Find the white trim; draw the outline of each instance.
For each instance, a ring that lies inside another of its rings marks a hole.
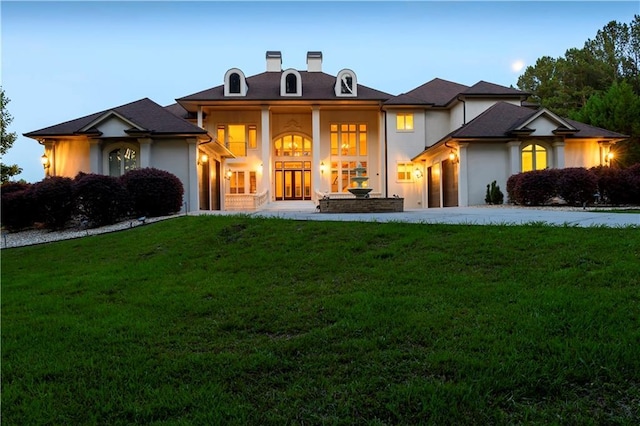
[[[343,69],[338,72],[336,79],[334,90],[337,97],[357,97],[357,88],[358,86],[357,81],[357,77],[354,71],[347,69]],[[347,77],[351,77],[352,81],[352,89],[351,93],[342,93],[342,79]]]
[[[225,74],[224,79],[224,97],[242,97],[246,96],[248,88],[246,82],[246,78],[244,74],[239,68],[233,68],[228,70]],[[232,93],[230,90],[230,76],[235,73],[239,75],[240,79],[240,93]]]
[[[112,110],[101,115],[97,118],[89,123],[79,130],[80,132],[84,132],[88,130],[111,117],[114,116],[123,121],[129,125],[139,130],[146,130],[120,114]]]
[[[542,108],[526,121],[513,130],[520,130],[525,128],[534,121],[542,115],[546,115],[553,120],[563,126],[568,128],[570,130],[577,131],[577,129],[569,124],[566,120],[563,119],[559,116],[550,111],[545,108]]]
[[[296,69],[291,68],[282,72],[280,83],[280,95],[284,97],[302,97],[302,81],[301,74]],[[286,93],[286,77],[292,74],[296,76],[296,93]]]
[[[128,142],[115,142],[113,143],[109,143],[104,146],[102,151],[103,162],[102,160],[103,168],[103,173],[110,176],[109,158],[109,154],[113,151],[118,149],[127,148],[133,149],[136,153],[136,168],[140,168],[140,149],[139,144]],[[125,173],[121,164],[120,176]]]

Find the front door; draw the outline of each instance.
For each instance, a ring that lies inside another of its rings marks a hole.
[[[275,184],[276,200],[307,200],[311,199],[311,171],[306,168],[310,168],[310,162],[301,162],[276,162],[275,179]]]

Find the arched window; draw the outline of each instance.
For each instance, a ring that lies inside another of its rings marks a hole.
[[[286,76],[286,87],[285,92],[288,94],[293,94],[297,93],[297,77],[295,74],[291,73]]]
[[[130,170],[136,169],[138,166],[138,159],[137,152],[132,146],[122,146],[112,149],[108,153],[108,165],[109,175],[117,177],[122,175]]]
[[[235,94],[240,94],[241,92],[241,79],[239,74],[237,73],[232,73],[229,77],[229,92]]]
[[[357,97],[357,78],[355,74],[352,70],[346,69],[342,69],[337,75],[335,86],[335,92],[336,96],[341,97]]]
[[[296,70],[291,68],[282,72],[281,76],[280,85],[280,96],[285,96],[289,97],[296,96],[302,96],[302,83],[303,85],[301,74]]]
[[[310,139],[301,135],[293,134],[288,134],[274,140],[275,154],[277,156],[292,156],[296,157],[301,156],[310,156],[311,154],[312,144]]]
[[[540,145],[536,144],[529,144],[522,149],[521,156],[522,172],[534,170],[540,170],[548,168],[548,162],[547,149]]]

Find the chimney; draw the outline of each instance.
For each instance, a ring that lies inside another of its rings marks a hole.
[[[282,56],[280,51],[266,51],[266,72],[282,72]]]
[[[307,72],[322,72],[322,51],[307,51]]]

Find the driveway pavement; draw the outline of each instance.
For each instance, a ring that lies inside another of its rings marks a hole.
[[[507,206],[495,207],[482,207],[459,207],[428,209],[411,209],[398,213],[371,213],[363,214],[355,213],[343,214],[318,212],[314,209],[302,208],[288,210],[284,208],[270,209],[252,213],[253,216],[264,217],[274,217],[302,220],[338,221],[386,222],[433,223],[477,225],[502,224],[506,225],[543,224],[561,226],[596,227],[620,227],[635,226],[640,227],[640,214],[600,212],[592,210],[570,210],[559,208],[524,208]]]

